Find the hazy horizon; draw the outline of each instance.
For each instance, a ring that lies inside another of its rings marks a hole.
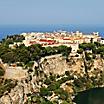
[[[3,25],[22,25],[20,24],[27,25],[40,25],[45,24],[43,25],[48,25],[55,24],[53,25],[62,24],[66,25],[70,24],[77,25],[83,24],[81,25],[104,25],[104,15],[103,13],[104,9],[104,5],[103,7],[104,1],[102,0],[77,0],[79,1],[73,0],[43,0],[45,1],[39,0],[28,0],[30,1],[22,0],[1,0],[0,3],[0,24]]]

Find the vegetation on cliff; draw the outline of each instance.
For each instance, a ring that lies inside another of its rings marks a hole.
[[[69,47],[62,45],[58,47],[42,47],[41,45],[37,44],[26,47],[24,44],[18,45],[13,49],[9,48],[9,44],[13,42],[21,41],[25,37],[12,36],[11,37],[7,37],[7,39],[2,41],[0,45],[0,57],[4,63],[9,63],[7,64],[16,63],[20,66],[27,66],[24,68],[27,68],[28,76],[25,80],[25,83],[29,84],[31,87],[33,83],[34,87],[35,85],[35,89],[31,88],[31,93],[29,93],[26,95],[28,99],[27,100],[25,103],[26,104],[73,104],[73,99],[72,97],[76,95],[79,92],[93,88],[102,86],[104,82],[104,70],[97,68],[94,67],[94,61],[98,59],[102,62],[102,67],[104,67],[103,65],[104,51],[104,45],[101,44],[96,42],[94,44],[93,42],[89,43],[84,43],[79,45],[79,49],[76,54],[77,54],[77,58],[75,54],[74,58],[75,58],[82,61],[83,63],[80,70],[80,74],[76,71],[67,71],[65,68],[65,73],[61,75],[60,74],[56,74],[50,73],[48,74],[44,72],[44,69],[41,63],[40,64],[40,59],[43,57],[58,54],[63,54],[61,55],[65,57],[62,59],[66,59],[65,63],[69,64],[73,57],[70,57],[71,49],[71,47]],[[1,80],[0,95],[0,96],[4,96],[3,95],[6,91],[10,92],[10,90],[16,86],[16,81],[8,80]],[[0,70],[0,76],[3,76],[5,72],[1,67]],[[36,61],[38,65],[34,67],[34,61]],[[34,77],[36,81],[32,82],[32,81]],[[48,61],[47,64],[49,64]],[[46,61],[48,60],[43,60]]]
[[[4,76],[5,72],[5,71],[0,65],[0,76]]]
[[[40,59],[40,58],[48,55],[61,54],[67,58],[71,51],[71,47],[69,47],[62,45],[58,47],[49,47],[51,46],[47,47],[43,47],[39,44],[32,45],[28,47],[27,47],[23,44],[19,45],[21,46],[16,46],[16,48],[14,49],[9,48],[9,47],[8,45],[4,45],[4,44],[3,42],[0,46],[0,57],[4,63],[10,63],[23,62],[25,64],[29,63],[31,61],[36,61]]]
[[[13,42],[21,42],[26,39],[25,38],[23,35],[14,34],[16,35],[7,36],[5,39],[2,39],[1,43],[6,45],[13,44],[15,43]]]

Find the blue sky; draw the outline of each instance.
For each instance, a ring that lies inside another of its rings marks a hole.
[[[36,24],[89,24],[87,25],[94,24],[94,25],[97,24],[104,25],[104,0],[0,0],[0,23],[1,25],[10,24],[31,24],[29,25]]]

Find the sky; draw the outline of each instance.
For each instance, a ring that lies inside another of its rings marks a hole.
[[[0,24],[2,25],[13,24],[27,24],[31,25],[38,24],[84,24],[91,25],[89,24],[96,25],[104,25],[104,0],[0,0]]]

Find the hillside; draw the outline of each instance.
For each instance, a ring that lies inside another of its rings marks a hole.
[[[17,45],[13,48],[10,48],[9,45],[10,40],[5,40],[0,44],[1,71],[0,82],[0,104],[73,104],[73,99],[79,92],[98,87],[103,87],[104,85],[104,45],[97,42],[91,43],[85,43],[79,44],[79,48],[76,53],[73,53],[71,47],[64,46],[64,45],[52,47],[48,46],[49,47],[43,47],[39,44],[35,44],[27,47],[23,44]],[[14,39],[18,39],[18,35],[17,34],[14,38]]]

